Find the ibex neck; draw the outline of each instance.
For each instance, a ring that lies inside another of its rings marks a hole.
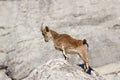
[[[54,40],[55,39],[60,35],[58,33],[52,30],[51,29],[51,33]]]

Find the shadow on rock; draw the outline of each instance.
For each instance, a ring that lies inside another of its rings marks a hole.
[[[0,65],[0,70],[3,69],[7,69],[9,67],[5,65]]]
[[[90,74],[91,76],[91,71],[95,71],[89,66],[89,68],[86,73]],[[76,64],[83,69],[84,69],[85,64],[84,63],[82,64]]]

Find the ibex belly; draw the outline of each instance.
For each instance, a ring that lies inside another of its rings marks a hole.
[[[77,54],[79,52],[75,49],[73,48],[69,48],[67,49],[66,50],[67,54]]]

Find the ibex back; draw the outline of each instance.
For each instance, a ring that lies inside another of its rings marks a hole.
[[[89,66],[88,61],[88,59],[86,53],[86,44],[88,47],[88,45],[85,39],[83,40],[78,40],[71,37],[70,35],[66,34],[59,34],[56,32],[50,29],[46,26],[45,28],[41,27],[41,31],[44,38],[45,42],[48,42],[50,39],[53,40],[55,48],[61,51],[62,51],[63,55],[65,59],[69,59],[68,58],[66,54],[75,53],[79,54],[79,57],[80,55],[85,64],[84,69],[84,71],[87,71]]]

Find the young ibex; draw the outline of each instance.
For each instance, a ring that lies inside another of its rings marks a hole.
[[[89,66],[88,61],[88,59],[86,55],[86,44],[88,48],[88,45],[85,39],[83,40],[78,40],[71,37],[70,35],[66,34],[59,34],[56,32],[50,29],[46,26],[44,29],[42,25],[41,27],[41,31],[44,38],[45,42],[48,42],[51,38],[53,40],[55,48],[58,49],[63,52],[63,57],[64,55],[65,60],[69,58],[66,56],[66,54],[71,53],[78,53],[81,57],[85,64],[84,69],[84,71],[87,71]]]

